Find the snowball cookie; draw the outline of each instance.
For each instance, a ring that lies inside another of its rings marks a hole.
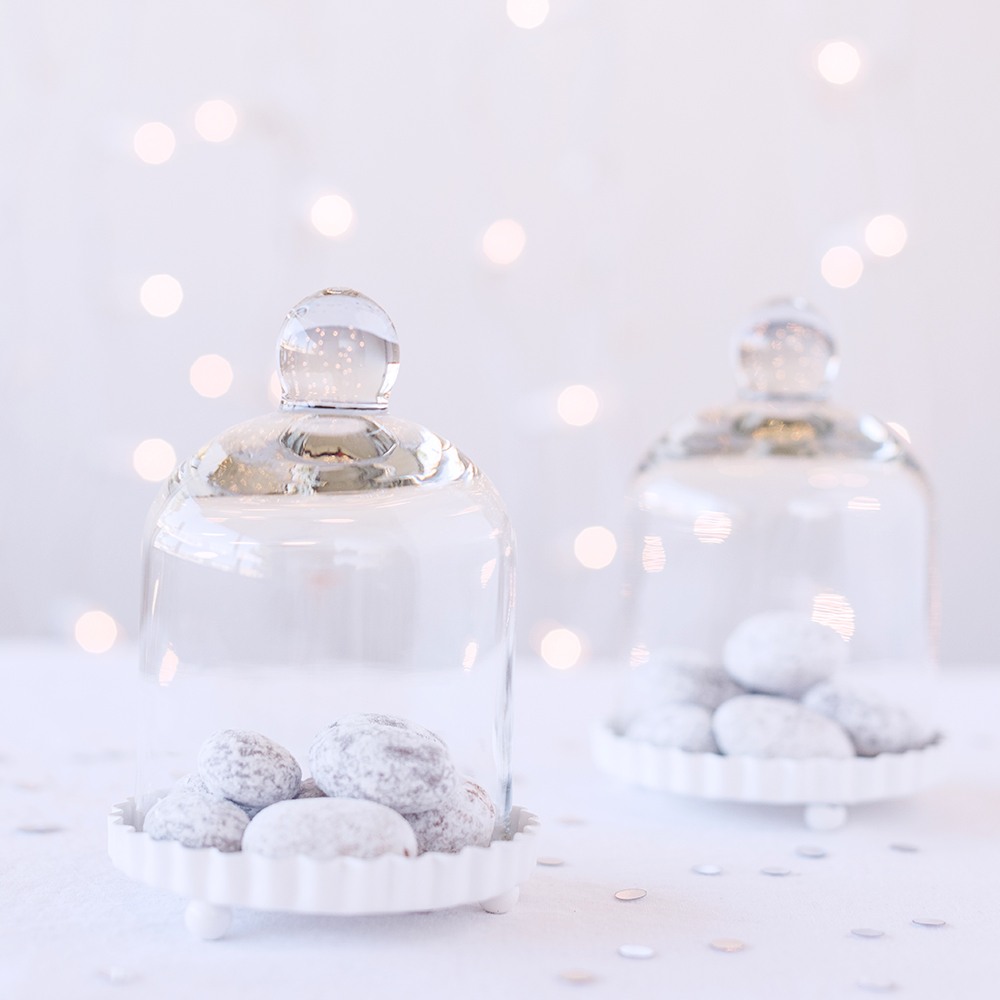
[[[713,729],[718,746],[723,754],[762,757],[806,758],[815,757],[844,758],[854,756],[853,744],[843,728],[833,721],[793,700],[765,695],[743,695],[725,702],[713,715]]]
[[[241,839],[249,821],[246,813],[236,805],[223,799],[206,796],[192,790],[181,789],[172,792],[154,804],[145,817],[142,830],[155,840],[175,840],[190,848],[214,847],[224,852],[235,852],[241,850]]]
[[[652,662],[637,668],[629,674],[626,695],[626,715],[642,714],[650,708],[679,702],[699,705],[711,711],[724,701],[745,692],[720,665],[699,663],[691,661],[673,661],[669,662]]]
[[[442,740],[430,731],[400,718],[377,714],[355,714],[342,718],[317,735],[310,749],[309,757],[312,773],[318,787],[330,796],[367,799],[387,806],[403,814],[420,812],[440,806],[454,793],[458,780],[448,749]]]
[[[466,779],[458,785],[450,798],[437,808],[404,816],[415,832],[420,853],[431,851],[457,853],[467,846],[488,847],[492,840],[495,826],[496,810],[493,802],[485,789],[470,779]]]
[[[810,689],[803,698],[803,704],[840,724],[853,740],[857,753],[862,756],[873,756],[883,753],[899,753],[924,747],[936,740],[936,734],[928,727],[914,718],[902,707],[886,702],[876,694],[837,678],[817,685]]]
[[[417,842],[412,828],[402,816],[383,805],[360,799],[320,797],[281,801],[262,810],[247,826],[243,838],[243,851],[274,858],[304,855],[320,861],[342,856],[371,858],[388,853],[410,857],[417,855]]]
[[[236,730],[224,730],[212,735],[201,747],[198,754],[198,774],[211,792],[243,806],[262,807],[281,800],[295,797],[300,792],[301,770],[293,755],[279,744],[256,732]]]
[[[712,729],[712,714],[707,708],[694,704],[673,703],[657,706],[633,720],[624,733],[630,739],[647,741],[657,746],[670,747],[693,752],[718,752]]]
[[[774,611],[757,614],[743,621],[726,640],[723,650],[723,663],[730,676],[751,691],[799,698],[813,685],[828,678],[848,660],[848,647],[842,638],[830,628],[812,621],[807,615],[788,611]]]
[[[193,791],[207,797],[224,801],[229,801],[210,789],[197,772],[183,776],[175,785],[173,791],[184,790]],[[250,806],[239,803],[233,803],[243,810],[249,818],[253,818],[264,806]]]

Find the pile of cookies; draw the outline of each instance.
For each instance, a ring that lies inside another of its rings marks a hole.
[[[312,777],[303,781],[300,765],[288,750],[260,733],[227,729],[209,737],[198,752],[197,771],[185,777],[146,813],[142,830],[155,840],[174,840],[190,848],[213,847],[225,852],[245,851],[274,859],[302,855],[321,860],[343,856],[370,858],[389,853],[409,857],[429,851],[456,853],[467,846],[488,846],[493,838],[497,810],[484,788],[458,774],[447,746],[437,735],[404,719],[380,714],[355,714],[339,719],[316,736],[308,753]]]
[[[937,734],[904,710],[842,676],[848,657],[848,644],[832,629],[795,612],[777,611],[757,614],[740,623],[724,644],[721,666],[672,662],[647,664],[634,671],[626,698],[626,706],[617,728],[628,738],[689,751],[751,756],[793,758],[873,756],[923,748],[937,740]]]

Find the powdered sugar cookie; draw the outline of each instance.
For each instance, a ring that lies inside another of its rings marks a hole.
[[[343,856],[371,858],[386,854],[413,856],[417,855],[417,842],[413,831],[405,819],[393,810],[373,802],[358,799],[321,797],[281,801],[262,810],[248,825],[243,837],[244,852],[276,858],[304,855],[321,861]]]
[[[847,662],[848,648],[842,638],[830,628],[812,621],[808,615],[787,611],[776,611],[757,614],[743,621],[726,640],[723,649],[723,664],[731,677],[750,691],[799,699],[810,687],[826,679]]]
[[[914,749],[921,749],[935,740],[935,734],[928,727],[914,718],[903,708],[885,701],[876,694],[840,679],[834,679],[819,684],[810,689],[803,699],[803,704],[840,724],[849,734],[859,755],[874,756],[883,753],[899,753]]]
[[[192,848],[214,847],[224,852],[240,851],[243,833],[248,823],[248,817],[238,806],[222,799],[209,797],[188,788],[172,792],[156,802],[146,814],[142,830],[155,840],[173,840]]]
[[[301,784],[301,769],[292,754],[276,742],[256,732],[230,729],[213,734],[200,748],[198,756],[198,774],[211,793],[230,800],[242,806],[262,807],[297,795]]]
[[[495,826],[496,810],[494,804],[485,789],[470,779],[466,779],[459,784],[450,798],[437,808],[418,813],[404,815],[416,834],[419,852],[437,851],[451,853],[456,853],[467,846],[488,847],[492,840]]]
[[[713,717],[713,731],[720,750],[723,754],[771,758],[775,757],[800,758],[821,757],[844,758],[856,755],[852,741],[841,726],[815,711],[789,699],[765,695],[745,695],[727,701],[716,710]]]
[[[453,793],[457,784],[457,775],[448,750],[442,740],[428,730],[397,717],[374,714],[356,714],[340,719],[318,735],[311,746],[309,756],[312,773],[318,787],[330,796],[365,799],[385,805],[403,814],[419,812],[440,807]]]
[[[656,706],[633,720],[626,729],[625,735],[632,739],[647,741],[657,746],[672,747],[693,752],[718,752],[712,729],[712,713],[700,705],[692,704],[673,703]]]

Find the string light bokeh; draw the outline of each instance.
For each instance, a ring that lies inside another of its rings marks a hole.
[[[173,465],[222,428],[277,405],[273,341],[286,308],[323,285],[358,286],[389,310],[401,335],[402,366],[391,408],[452,438],[487,471],[507,501],[519,536],[519,643],[555,668],[572,669],[615,649],[627,479],[647,448],[674,420],[733,395],[728,335],[759,301],[793,292],[813,300],[838,331],[843,363],[835,394],[847,405],[876,412],[912,441],[937,486],[946,658],[988,657],[987,595],[1000,584],[1000,571],[980,560],[1000,534],[986,501],[996,484],[992,463],[960,461],[950,438],[986,442],[980,399],[994,361],[991,227],[999,152],[974,113],[997,81],[985,30],[949,48],[929,4],[758,12],[731,0],[720,10],[689,9],[679,27],[670,5],[608,6],[565,0],[492,0],[455,19],[444,5],[398,5],[390,22],[368,5],[331,4],[299,10],[260,9],[252,20],[183,3],[174,14],[128,15],[100,34],[74,4],[58,3],[61,19],[19,8],[0,47],[24,99],[4,110],[10,135],[46,123],[6,166],[8,293],[0,305],[13,347],[3,386],[19,437],[53,444],[27,450],[15,475],[30,488],[7,492],[1,536],[10,566],[0,604],[0,632],[61,637],[90,650],[136,637],[139,541],[148,504]],[[711,510],[694,526],[699,540],[716,545],[728,528]],[[638,556],[648,573],[663,569],[663,539],[645,538]],[[24,324],[58,294],[59,324]],[[54,453],[73,497],[48,489]],[[961,354],[954,353],[957,331],[976,339]],[[75,430],[71,448],[63,441],[67,412]]]

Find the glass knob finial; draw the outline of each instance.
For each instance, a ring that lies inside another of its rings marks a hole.
[[[399,347],[396,331],[387,313],[371,299],[356,291],[348,289],[324,289],[304,299],[289,311],[281,328],[278,346],[278,366],[283,408],[324,407],[348,409],[385,409],[399,367]]]
[[[772,302],[757,311],[737,333],[734,342],[737,379],[742,396],[755,399],[777,398],[824,399],[840,365],[835,343],[825,320],[802,299],[789,299]]]

